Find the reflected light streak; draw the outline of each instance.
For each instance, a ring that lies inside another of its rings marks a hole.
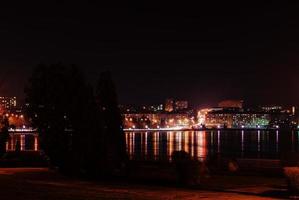
[[[184,138],[183,136],[184,147],[184,151],[188,153],[189,153],[188,145],[189,143],[189,132],[187,132],[183,133]]]
[[[154,132],[153,135],[153,141],[154,155],[154,159],[157,159],[159,154],[159,134],[158,132]]]
[[[174,136],[173,132],[167,132],[167,142],[168,140],[167,145],[168,145],[167,148],[167,155],[170,160],[172,159],[173,147],[173,140],[174,142],[173,138],[173,134]]]
[[[25,149],[25,135],[20,135],[20,147],[21,151],[24,151]]]
[[[182,132],[176,132],[176,140],[175,138],[176,142],[176,151],[181,151],[182,149]]]
[[[148,134],[149,133],[145,132],[145,151],[144,151],[146,158],[148,154]]]
[[[198,135],[197,140],[198,147],[197,152],[197,154],[200,161],[204,161],[205,158],[207,154],[206,147],[206,132],[204,131],[200,131],[199,133],[198,131],[197,137]]]
[[[34,150],[37,151],[38,151],[38,137],[36,136],[34,136]]]
[[[277,129],[276,134],[276,152],[280,151],[279,150],[279,132]]]
[[[260,138],[260,130],[258,130],[257,136],[258,138],[258,142],[257,140],[258,144],[258,151],[259,153],[261,149],[261,145],[260,141],[261,143]]]
[[[243,155],[244,152],[244,130],[242,130],[241,137],[241,149]]]
[[[220,140],[221,140],[220,136],[220,132],[218,129],[217,134],[217,143],[218,149],[218,153],[220,153],[221,144]]]
[[[194,131],[192,131],[191,134],[191,156],[194,157]]]

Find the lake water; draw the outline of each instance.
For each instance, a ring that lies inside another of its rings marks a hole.
[[[186,151],[195,159],[203,161],[216,157],[227,158],[243,158],[262,159],[299,160],[299,132],[297,131],[259,130],[250,131],[248,130],[216,130],[214,131],[180,131],[158,132],[126,132],[126,139],[127,151],[131,160],[171,160],[171,156],[174,151]]]

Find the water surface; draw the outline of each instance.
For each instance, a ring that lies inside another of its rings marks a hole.
[[[299,132],[297,131],[260,130],[248,131],[250,130],[222,130],[216,131],[180,131],[158,132],[126,132],[126,141],[127,151],[131,160],[171,160],[171,156],[174,151],[186,151],[195,159],[202,161],[215,158],[215,157],[228,158],[273,159],[299,159],[299,147],[298,143],[299,139]]]

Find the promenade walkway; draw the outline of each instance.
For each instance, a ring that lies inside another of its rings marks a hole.
[[[49,170],[45,168],[0,168],[0,200],[46,200],[50,199],[57,200],[71,200],[118,199],[130,199],[151,200],[156,199],[171,200],[212,199],[228,199],[232,200],[237,199],[283,199],[289,197],[287,192],[285,183],[282,178],[245,177],[240,177],[217,176],[208,178],[203,181],[203,186],[199,189],[192,189],[176,188],[168,186],[162,186],[142,185],[122,182],[114,183],[96,183],[71,179]]]

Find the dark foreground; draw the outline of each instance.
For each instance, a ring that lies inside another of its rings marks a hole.
[[[24,200],[45,200],[49,199],[58,200],[62,199],[67,200],[75,200],[80,199],[84,200],[103,199],[140,199],[144,200],[149,199],[151,200],[156,199],[199,199],[203,198],[207,199],[270,199],[272,198],[279,199],[289,198],[283,178],[268,178],[245,176],[232,177],[228,176],[218,176],[207,178],[203,181],[201,188],[195,189],[188,189],[165,186],[157,186],[123,182],[98,183],[76,180],[67,178],[45,168],[0,168],[0,200],[13,200],[17,199]]]

